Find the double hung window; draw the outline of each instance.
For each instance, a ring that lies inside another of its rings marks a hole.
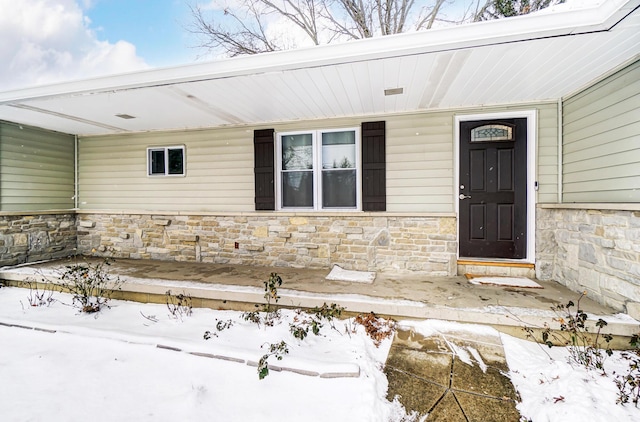
[[[346,129],[280,133],[277,139],[277,162],[278,166],[277,177],[279,204],[279,209],[306,209],[313,210],[334,209],[360,209],[360,145],[358,128]]]
[[[155,176],[159,175],[170,176],[184,176],[185,149],[184,146],[176,146],[174,147],[152,147],[147,149],[147,167],[149,176]]]

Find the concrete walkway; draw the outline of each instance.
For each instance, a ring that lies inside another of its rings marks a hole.
[[[518,395],[506,374],[508,370],[500,337],[496,335],[482,334],[475,334],[468,332],[443,332],[426,337],[409,330],[398,330],[387,360],[385,370],[389,383],[387,398],[392,401],[396,397],[408,412],[417,412],[418,420],[454,422],[512,422],[520,420],[520,415],[516,407]]]

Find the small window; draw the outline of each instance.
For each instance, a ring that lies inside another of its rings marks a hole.
[[[147,149],[148,169],[148,175],[153,176],[159,175],[170,176],[184,176],[184,166],[185,150],[184,146],[177,146],[175,147],[153,147]]]
[[[471,134],[471,142],[486,142],[509,141],[513,141],[513,127],[508,125],[500,124],[492,124],[490,125],[485,125],[472,129]]]

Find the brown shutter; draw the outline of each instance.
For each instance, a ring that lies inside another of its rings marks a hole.
[[[255,165],[254,169],[255,183],[255,210],[275,210],[275,194],[274,141],[274,129],[254,130],[254,161]]]
[[[385,121],[377,122],[363,122],[361,130],[362,138],[362,205],[363,211],[386,211],[386,163],[385,146],[386,140]]]

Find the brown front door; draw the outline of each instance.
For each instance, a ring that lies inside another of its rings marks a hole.
[[[459,248],[459,257],[521,259],[526,257],[527,206],[526,202],[527,194],[527,118],[505,119],[461,122],[460,127]]]

